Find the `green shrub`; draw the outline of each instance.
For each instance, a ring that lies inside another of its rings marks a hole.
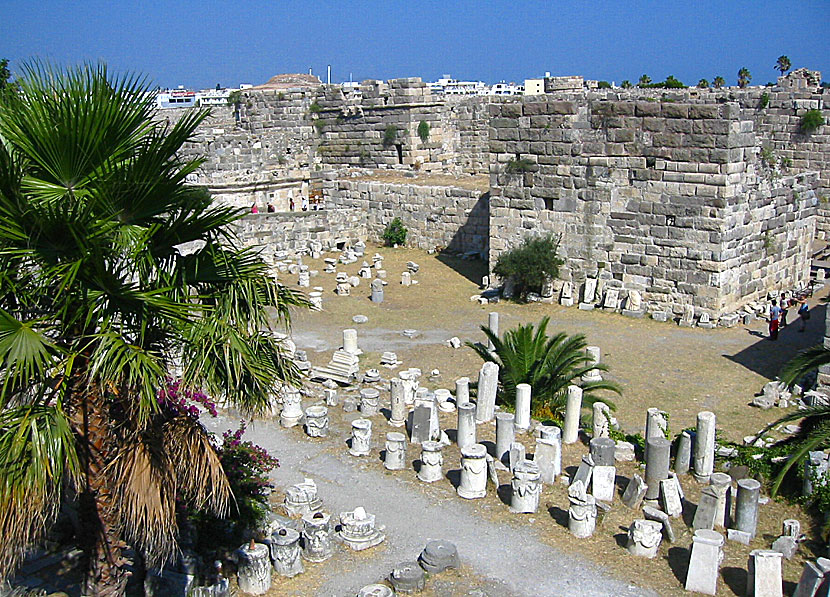
[[[430,127],[427,122],[422,120],[419,124],[417,130],[418,135],[422,142],[426,143],[429,138],[430,131]]]
[[[626,79],[621,82],[621,87],[625,89],[628,89],[632,87],[632,85],[630,81]]]
[[[598,88],[601,89],[609,89],[611,88],[611,84],[607,81],[602,80],[598,82]]]
[[[241,91],[237,90],[230,93],[227,100],[228,105],[233,105],[238,107],[241,102]]]
[[[540,291],[547,278],[556,278],[564,261],[557,257],[559,238],[555,238],[552,234],[539,237],[528,237],[517,247],[503,252],[498,258],[493,272],[504,280],[512,277],[514,281],[517,295],[523,297],[530,291]]]
[[[770,97],[769,93],[765,92],[760,96],[758,107],[759,109],[763,109],[767,107],[768,106],[770,101]]]
[[[327,124],[325,119],[317,119],[314,121],[314,125],[318,133],[322,134],[326,125]]]
[[[808,134],[813,132],[826,123],[820,110],[814,109],[811,110],[807,111],[801,119],[799,127],[801,132]]]
[[[390,123],[386,128],[384,132],[383,141],[383,146],[388,146],[394,144],[397,139],[398,131],[398,127]]]
[[[407,235],[407,230],[400,218],[396,217],[389,223],[382,235],[382,238],[387,246],[392,246],[397,245],[402,246],[405,244]]]
[[[709,88],[710,84],[708,80],[704,78],[700,79],[697,86],[700,88]]]
[[[516,173],[531,172],[535,165],[533,161],[525,158],[518,158],[509,160],[507,163],[505,171],[512,174]]]
[[[322,111],[322,107],[316,102],[318,101],[314,101],[309,107],[309,112],[314,113],[318,113]]]

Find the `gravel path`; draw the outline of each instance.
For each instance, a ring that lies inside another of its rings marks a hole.
[[[296,431],[282,429],[276,422],[258,421],[250,425],[245,437],[263,446],[278,457],[281,465],[271,476],[278,488],[284,488],[310,477],[314,479],[326,510],[334,515],[362,506],[377,517],[378,524],[385,525],[387,537],[384,549],[376,548],[372,558],[361,558],[360,565],[338,565],[334,559],[324,564],[338,567],[324,570],[326,580],[315,595],[352,597],[361,587],[384,578],[397,562],[415,559],[429,539],[446,539],[456,543],[463,563],[470,566],[476,574],[490,579],[489,589],[475,594],[483,595],[548,597],[572,594],[582,597],[655,595],[606,575],[596,565],[543,543],[530,525],[498,525],[478,515],[475,502],[458,499],[438,500],[419,491],[408,482],[370,468],[364,460],[348,456],[345,447],[339,453],[331,453],[331,442],[315,443],[298,438]],[[220,418],[206,422],[212,431],[220,432],[236,424],[236,419]]]

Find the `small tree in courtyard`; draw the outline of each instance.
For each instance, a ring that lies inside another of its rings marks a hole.
[[[557,255],[559,243],[559,238],[549,234],[545,236],[525,238],[520,246],[506,251],[499,256],[493,272],[504,279],[512,278],[515,283],[517,295],[524,297],[530,291],[539,291],[548,278],[554,278],[558,276],[560,266],[564,263]]]
[[[407,235],[407,230],[400,218],[395,217],[386,228],[381,236],[387,246],[402,246],[405,244]]]

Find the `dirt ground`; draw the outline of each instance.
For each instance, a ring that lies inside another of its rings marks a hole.
[[[454,379],[464,375],[476,380],[481,361],[470,348],[451,349],[444,342],[452,336],[475,341],[484,339],[477,326],[487,323],[487,312],[498,311],[501,331],[550,316],[549,332],[585,333],[588,343],[602,347],[602,361],[610,367],[608,376],[624,386],[623,396],[615,398],[618,419],[624,431],[643,432],[646,409],[655,405],[669,413],[672,435],[695,423],[696,412],[710,409],[718,416],[718,426],[725,438],[740,441],[783,413],[779,408],[764,411],[748,406],[753,396],[798,350],[821,342],[825,308],[818,293],[812,300],[813,314],[806,333],[797,333],[798,324],[783,330],[777,343],[765,339],[765,323],[711,330],[681,328],[672,324],[545,304],[522,305],[505,302],[481,306],[469,298],[479,292],[477,281],[487,272],[484,263],[413,250],[369,247],[367,257],[377,251],[383,254],[388,283],[383,304],[370,303],[368,280],[362,280],[347,298],[334,295],[334,274],[322,274],[323,260],[304,260],[320,274],[311,278],[311,285],[323,287],[324,311],[295,313],[293,335],[299,348],[308,350],[311,363],[322,366],[342,343],[342,328],[357,328],[362,371],[377,366],[382,351],[395,351],[405,367],[419,367],[424,373],[420,383],[430,388],[454,388]],[[652,588],[662,595],[682,595],[692,534],[683,522],[675,521],[676,543],[664,543],[656,560],[635,559],[624,549],[626,528],[637,515],[618,501],[593,537],[579,541],[567,532],[567,494],[565,484],[544,487],[540,511],[534,515],[510,515],[504,503],[509,493],[509,475],[502,471],[499,490],[479,501],[485,515],[506,525],[533,525],[553,546],[580,553],[633,584]],[[768,547],[781,531],[781,520],[796,517],[808,528],[810,519],[801,508],[783,501],[772,501],[762,506],[757,537],[749,547],[726,541],[718,595],[744,595],[748,551]],[[824,555],[819,544],[806,542],[791,561],[784,560],[785,595],[792,591],[800,575],[804,559]],[[413,491],[434,492],[439,499],[454,499],[453,470],[446,475],[451,482],[428,485],[412,481]],[[563,450],[563,469],[574,468],[588,447],[580,442]],[[400,285],[400,275],[409,260],[419,263],[418,284],[407,288]],[[637,468],[635,463],[618,463],[617,482],[620,492]],[[688,500],[696,504],[700,488],[690,476],[681,480]],[[453,444],[444,450],[445,469],[459,462],[458,448]],[[348,421],[357,416],[334,411],[332,426],[348,429]],[[479,441],[495,442],[495,426],[480,426]],[[455,429],[455,415],[442,413],[442,429]],[[363,260],[337,269],[355,276]],[[532,453],[535,439],[530,436],[518,436]],[[418,330],[419,335],[411,340],[400,333],[406,328]],[[363,314],[370,320],[364,324],[353,324],[352,315]],[[395,373],[380,366],[381,375],[387,380]],[[296,277],[284,273],[280,278],[287,283],[296,282]],[[441,371],[437,379],[428,378],[432,368]],[[379,460],[371,466],[383,467]]]

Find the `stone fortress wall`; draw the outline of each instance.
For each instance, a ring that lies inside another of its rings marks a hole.
[[[310,231],[332,226],[332,237],[348,237],[326,211],[356,211],[354,238],[377,239],[393,217],[400,217],[410,231],[409,244],[423,248],[444,248],[489,256],[491,267],[500,252],[518,243],[524,235],[549,231],[562,235],[563,275],[576,283],[596,274],[607,287],[641,291],[650,308],[676,310],[689,303],[714,316],[725,313],[773,289],[804,282],[809,272],[809,240],[829,229],[822,216],[830,189],[830,125],[808,136],[799,132],[797,123],[808,108],[824,109],[822,89],[792,84],[784,77],[775,88],[707,90],[604,90],[554,93],[528,97],[435,98],[419,79],[363,82],[360,97],[329,86],[285,91],[245,90],[235,106],[216,108],[185,152],[208,156],[197,182],[206,185],[220,201],[240,206],[273,204],[279,212],[288,210],[290,196],[318,201],[325,210],[303,214],[305,223],[294,228],[286,224],[299,213],[250,220],[266,230],[242,226],[252,242],[283,246],[297,245]],[[490,172],[490,192],[463,184],[468,178]],[[372,180],[373,167],[400,174],[398,181]],[[429,138],[421,140],[417,128],[422,121],[429,125]],[[160,114],[174,119],[174,110]]]
[[[491,190],[490,262],[503,250],[517,245],[529,229],[561,235],[561,255],[568,260],[562,274],[577,284],[597,275],[605,286],[639,291],[654,308],[680,308],[689,303],[712,315],[721,315],[775,289],[805,283],[809,274],[810,242],[814,236],[820,172],[808,170],[826,164],[828,147],[820,138],[799,135],[797,109],[780,107],[796,114],[771,114],[758,108],[762,90],[712,91],[593,93],[524,98],[521,102],[490,107]],[[760,158],[760,150],[778,142],[793,162],[786,168],[772,166]]]

